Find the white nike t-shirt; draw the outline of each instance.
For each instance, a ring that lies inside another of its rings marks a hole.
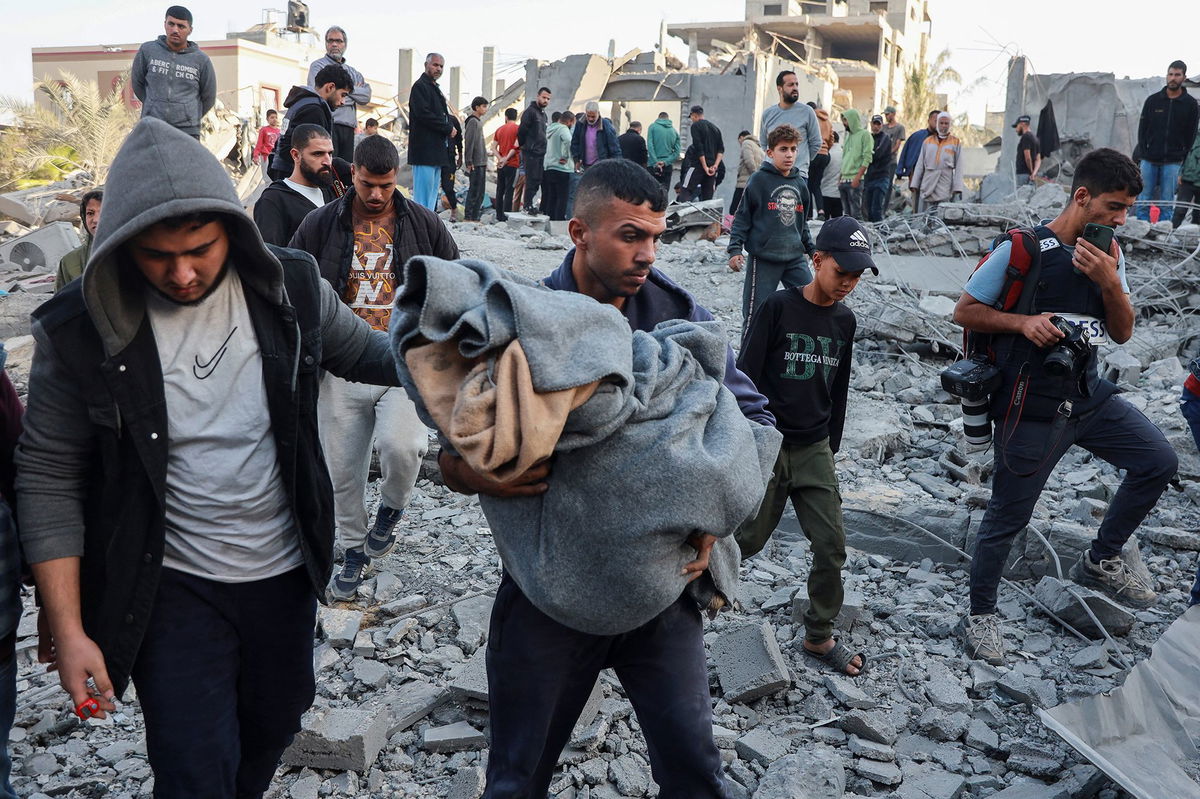
[[[220,582],[247,582],[279,575],[303,563],[289,500],[283,487],[268,410],[260,351],[238,274],[231,264],[217,287],[199,303],[185,305],[172,302],[149,287],[146,292],[146,304],[162,367],[168,419],[168,462],[166,484],[166,541],[164,566]]]

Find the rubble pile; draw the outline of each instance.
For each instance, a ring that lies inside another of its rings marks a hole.
[[[1121,791],[1039,722],[1035,710],[1112,689],[1184,608],[1200,543],[1200,461],[1177,406],[1185,340],[1176,311],[1164,311],[1163,329],[1139,319],[1140,340],[1104,351],[1106,371],[1128,391],[1125,397],[1168,433],[1181,457],[1180,474],[1124,555],[1154,578],[1162,599],[1155,608],[1134,612],[1097,597],[1088,601],[1103,629],[1097,628],[1063,585],[1064,574],[1085,546],[1119,481],[1116,469],[1075,449],[1052,475],[1029,528],[1016,544],[1005,575],[1086,636],[1077,640],[1024,595],[1002,586],[999,606],[1012,652],[1009,668],[965,660],[953,630],[965,607],[967,559],[989,492],[991,451],[972,451],[962,443],[960,410],[936,377],[948,354],[933,343],[958,337],[945,302],[890,283],[886,275],[866,278],[847,302],[861,317],[845,437],[837,459],[850,545],[839,634],[852,650],[867,652],[868,672],[857,680],[833,674],[804,654],[802,644],[809,548],[791,510],[763,553],[744,564],[740,606],[706,626],[715,729],[733,797],[749,799],[888,797],[895,799],[1118,799]],[[451,493],[426,469],[404,516],[397,546],[360,590],[359,602],[320,609],[316,648],[317,698],[268,795],[298,799],[369,796],[480,799],[487,759],[487,680],[484,666],[492,595],[500,577],[498,557],[477,499]],[[132,689],[113,718],[80,722],[72,716],[55,678],[35,664],[34,617],[30,606],[19,630],[19,708],[12,738],[16,791],[23,796],[149,796],[152,788],[140,715]],[[636,717],[613,673],[604,672],[572,737],[550,795],[559,799],[607,799],[654,796],[649,759]],[[741,277],[728,271],[722,240],[661,244],[657,265],[697,296],[739,338]],[[556,230],[520,225],[452,224],[464,257],[485,258],[534,279],[560,264],[569,243]],[[28,353],[11,359],[20,384]],[[956,226],[958,240],[977,235],[974,227]],[[1131,258],[1131,282],[1142,263]]]

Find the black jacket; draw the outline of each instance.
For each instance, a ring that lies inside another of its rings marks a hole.
[[[321,276],[331,283],[339,297],[344,294],[351,264],[354,259],[354,241],[352,207],[354,192],[352,187],[342,198],[308,214],[290,241],[290,247],[308,252],[316,259]],[[412,256],[425,255],[451,260],[459,259],[459,249],[442,221],[431,211],[406,198],[397,190],[394,196],[397,224],[393,237],[393,262],[399,270]]]
[[[270,171],[274,173],[282,172],[281,177],[291,174],[294,164],[291,154],[292,144],[292,133],[297,126],[303,124],[317,124],[332,134],[332,110],[326,101],[309,88],[301,86],[293,86],[284,102],[287,109],[282,127],[283,132],[277,139],[269,166]]]
[[[449,164],[447,152],[449,134],[452,128],[445,97],[435,81],[423,73],[412,86],[409,99],[409,128],[408,161],[409,165],[432,166],[444,166]]]
[[[281,179],[270,184],[255,203],[253,211],[253,217],[265,243],[286,247],[305,216],[316,208],[309,199],[298,192]],[[333,197],[332,190],[322,188],[323,202],[328,203]]]
[[[872,160],[864,176],[865,180],[870,181],[890,177],[892,173],[891,164],[891,156],[892,140],[889,135],[881,131],[880,133],[873,134],[874,148]]]
[[[723,138],[719,129],[712,123],[705,119],[699,119],[691,124],[689,136],[698,164],[700,158],[704,157],[707,165],[711,167],[715,162],[717,154],[724,152]]]
[[[124,691],[153,607],[161,570],[164,545],[168,440],[154,432],[168,429],[167,410],[159,357],[149,316],[145,317],[129,345],[111,357],[105,353],[101,337],[84,304],[82,281],[74,281],[35,311],[32,318],[61,361],[61,371],[86,400],[93,468],[84,487],[85,548],[80,577],[84,629],[104,653],[107,669],[118,696]],[[263,383],[284,487],[291,504],[307,573],[314,592],[322,597],[332,570],[334,517],[332,487],[319,441],[316,408],[319,382],[325,358],[320,280],[309,255],[280,248],[270,248],[283,268],[284,300],[277,304],[253,289],[253,280],[244,280],[246,299],[262,354]],[[388,346],[366,351],[353,369],[341,371],[344,378],[386,385],[398,385]],[[130,291],[142,291],[140,284],[131,282]]]
[[[648,162],[648,151],[646,141],[642,135],[632,130],[630,130],[618,137],[619,146],[623,157],[645,166]]]
[[[536,102],[531,102],[522,114],[518,130],[518,141],[524,157],[544,156],[547,149],[547,118],[543,109],[538,106]]]
[[[449,118],[452,128],[458,134],[448,139],[447,144],[447,151],[448,165],[456,168],[463,160],[464,147],[463,130],[462,126],[458,119],[454,116],[450,114]]]
[[[1134,156],[1157,164],[1168,163],[1182,163],[1191,148],[1196,136],[1200,112],[1196,99],[1184,89],[1178,98],[1170,99],[1165,89],[1148,96],[1144,104],[1139,124],[1138,141]]]

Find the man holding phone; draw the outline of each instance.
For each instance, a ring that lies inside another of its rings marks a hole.
[[[1124,223],[1143,186],[1139,167],[1124,155],[1106,147],[1087,154],[1076,167],[1070,201],[1058,217],[1034,230],[1042,246],[1032,315],[998,311],[1012,244],[1004,241],[972,275],[955,309],[955,321],[971,330],[991,335],[1003,383],[992,396],[991,414],[995,427],[995,466],[991,497],[978,534],[970,576],[970,610],[960,626],[968,656],[999,665],[1006,660],[996,609],[997,591],[1013,539],[1027,524],[1050,473],[1073,443],[1127,472],[1089,549],[1071,569],[1071,578],[1138,609],[1152,606],[1158,598],[1153,589],[1121,559],[1122,547],[1153,506],[1177,469],[1177,456],[1161,431],[1134,407],[1116,395],[1116,385],[1099,377],[1096,345],[1108,338],[1123,344],[1132,335],[1134,315],[1125,278],[1125,261],[1111,230]]]

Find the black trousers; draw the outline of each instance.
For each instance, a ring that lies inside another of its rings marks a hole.
[[[441,172],[441,189],[446,198],[448,206],[451,210],[456,209],[458,205],[455,186],[455,179],[456,167],[452,165],[450,166],[443,166]]]
[[[840,197],[822,196],[822,207],[827,219],[843,216],[843,207]]]
[[[559,170],[551,169],[545,171],[542,184],[543,202],[543,210],[551,220],[558,221],[566,220],[565,216],[570,184],[570,173]]]
[[[1181,180],[1176,190],[1176,195],[1175,199],[1177,203],[1191,203],[1200,205],[1200,185],[1186,180]],[[1179,227],[1187,216],[1189,209],[1183,206],[1177,206],[1174,211],[1172,219],[1173,227]],[[1200,207],[1190,210],[1192,223],[1200,225]]]
[[[517,167],[504,165],[499,168],[497,180],[497,195],[495,199],[496,213],[497,220],[502,221],[506,218],[506,213],[512,210],[514,184],[517,176]]]
[[[830,160],[828,153],[815,155],[809,163],[808,184],[811,200],[810,216],[815,217],[823,208],[823,198],[821,190],[821,181]]]
[[[672,178],[674,169],[672,164],[664,164],[661,169],[653,166],[649,167],[651,172],[668,193],[669,202],[673,200],[672,191]]]
[[[737,187],[732,195],[729,212],[731,214],[736,214],[745,191],[745,187]]]
[[[476,166],[469,171],[469,186],[465,204],[465,221],[478,221],[480,217],[484,195],[484,189],[486,177],[486,166]]]
[[[355,133],[355,129],[351,127],[334,123],[332,126],[332,139],[335,151],[335,156],[353,164],[353,157]]]
[[[1100,525],[1090,549],[1097,559],[1119,554],[1126,541],[1150,511],[1177,470],[1178,457],[1160,430],[1133,406],[1118,396],[1112,396],[1089,414],[1068,421],[1061,436],[1051,430],[1051,422],[1021,420],[1005,429],[1003,420],[996,420],[992,494],[980,527],[970,573],[971,615],[995,613],[997,591],[1013,539],[1027,524],[1049,475],[1073,443],[1127,472]]]
[[[155,799],[258,798],[267,790],[283,753],[300,727],[301,717],[314,699],[313,646],[316,599],[303,567],[282,575],[250,583],[220,583],[164,568],[150,621],[132,673],[145,720],[148,758],[155,776]]]
[[[523,210],[533,208],[533,201],[542,185],[544,170],[544,153],[530,153],[528,158],[524,161],[525,169],[525,182]]]
[[[700,612],[686,594],[648,623],[620,636],[600,636],[583,633],[559,624],[535,608],[512,579],[505,574],[494,602],[486,654],[488,675],[491,742],[484,799],[544,799],[560,755],[602,668],[614,669],[634,709],[646,737],[653,778],[659,784],[659,799],[727,799],[720,756],[712,735],[712,713]]]
[[[698,166],[694,170],[689,188],[692,200],[698,200],[705,201],[710,200],[715,196],[716,179],[715,175],[711,176],[704,170]]]

